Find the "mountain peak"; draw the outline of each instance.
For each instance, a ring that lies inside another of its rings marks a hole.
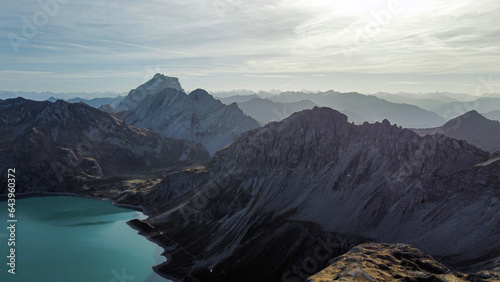
[[[428,134],[441,133],[449,137],[461,140],[464,140],[486,151],[493,152],[500,150],[500,122],[491,120],[478,113],[476,110],[472,110],[447,122],[441,127],[429,129],[417,130],[421,135]]]
[[[471,117],[475,119],[487,119],[476,110],[472,110],[462,115],[461,117],[469,117],[469,118]]]
[[[466,113],[467,114],[471,114],[480,115],[478,111],[477,113],[477,110],[472,110]]]
[[[197,89],[193,91],[189,94],[189,98],[190,97],[197,101],[206,99],[215,100],[212,95],[211,95],[206,91],[202,89]]]
[[[475,110],[472,110],[468,112],[449,121],[443,125],[443,128],[456,127],[457,127],[457,124],[460,125],[467,124],[486,123],[490,121],[485,117]]]
[[[232,107],[224,105],[203,89],[197,89],[193,91],[188,95],[183,91],[176,90],[175,88],[166,88],[157,93],[152,94],[138,102],[134,109],[130,110],[127,116],[123,118],[125,122],[135,125],[153,130],[163,134],[168,137],[188,140],[193,142],[202,144],[211,154],[233,142],[240,134],[248,130],[259,127],[258,122],[244,114],[236,105]],[[162,80],[162,76],[158,74],[157,79]]]
[[[180,91],[184,91],[182,88],[178,78],[166,76],[160,73],[156,73],[153,78],[141,85],[135,89],[131,90],[127,96],[123,100],[120,104],[117,109],[122,110],[132,110],[136,109],[138,104],[145,98],[152,95],[156,94],[168,88],[172,88]]]
[[[156,73],[154,77],[142,85],[137,88],[137,89],[144,88],[150,91],[154,91],[155,93],[151,93],[154,94],[156,93],[167,88],[173,88],[179,90],[183,90],[181,86],[178,78],[166,76],[160,73]]]
[[[321,107],[315,106],[314,108],[307,110],[300,111],[293,114],[289,117],[291,120],[296,119],[303,119],[308,121],[317,122],[323,122],[328,120],[343,123],[348,123],[348,117],[340,112],[327,107]]]
[[[154,79],[162,78],[166,78],[166,76],[164,74],[160,73],[156,73],[153,78]]]

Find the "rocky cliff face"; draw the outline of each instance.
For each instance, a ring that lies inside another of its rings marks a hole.
[[[359,243],[367,241],[410,243],[454,267],[461,268],[491,267],[500,255],[500,201],[500,161],[487,161],[490,154],[464,142],[439,135],[421,137],[411,131],[392,125],[387,121],[357,126],[347,122],[347,116],[327,108],[316,108],[294,114],[281,122],[276,122],[246,133],[231,145],[216,153],[206,166],[170,174],[150,192],[147,202],[152,218],[135,224],[165,246],[171,260],[156,269],[176,279],[211,281],[276,281],[282,279],[303,279],[327,266],[329,260]],[[317,246],[325,246],[315,265],[304,267],[303,262],[315,252]]]
[[[212,155],[218,150],[230,144],[244,132],[248,130],[260,127],[258,122],[242,112],[235,103],[227,106],[215,99],[204,90],[198,89],[192,92],[188,95],[181,90],[170,88],[166,88],[155,94],[147,96],[137,104],[136,109],[125,113],[117,114],[117,117],[124,119],[127,123],[150,129],[172,138],[184,139],[202,144]]]
[[[18,176],[18,192],[45,192],[49,191],[82,192],[82,186],[74,184],[79,180],[100,179],[120,176],[147,173],[165,168],[173,165],[191,163],[205,160],[209,154],[200,146],[186,141],[167,138],[154,132],[125,124],[108,114],[84,104],[73,104],[59,100],[54,103],[48,102],[39,102],[19,98],[0,101],[0,170],[5,171],[9,168],[15,168]]]

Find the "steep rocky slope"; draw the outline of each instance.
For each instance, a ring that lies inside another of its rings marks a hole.
[[[184,139],[201,144],[212,154],[218,150],[230,144],[244,132],[261,126],[258,122],[242,112],[235,103],[227,106],[215,99],[204,90],[198,89],[187,95],[183,91],[172,88],[166,88],[155,94],[145,96],[136,106],[135,110],[114,114],[129,124],[150,129],[172,138]],[[159,84],[151,81],[163,78],[155,76],[148,84],[154,85]]]
[[[157,267],[158,271],[175,279],[210,281],[275,281],[296,277],[294,270],[298,268],[303,274],[311,275],[327,266],[329,260],[362,242],[371,241],[412,244],[455,268],[491,268],[500,254],[500,161],[487,162],[489,154],[465,142],[438,135],[421,137],[410,130],[402,129],[387,122],[357,126],[347,122],[347,116],[327,108],[315,108],[294,114],[281,122],[275,122],[246,133],[231,145],[216,153],[209,163],[201,167],[170,174],[151,191],[147,199],[148,212],[154,216],[142,222],[136,221],[134,225],[155,240],[161,243],[169,253],[169,261]],[[304,269],[303,261],[314,254],[317,246],[327,246],[315,266]]]
[[[449,121],[440,127],[427,129],[417,129],[414,131],[421,135],[430,134],[443,134],[450,137],[461,140],[465,140],[470,143],[475,145],[480,148],[491,152],[500,151],[500,122],[495,120],[490,120],[481,115],[477,111],[473,110]]]
[[[399,244],[395,245],[370,243],[357,246],[345,254],[334,259],[332,263],[327,268],[309,278],[308,282],[349,281],[437,281],[472,281],[476,282],[481,281],[500,281],[500,272],[483,271],[478,273],[468,274],[454,272],[436,261],[432,257],[409,245]]]
[[[19,98],[0,101],[0,168],[4,173],[9,168],[15,168],[18,178],[18,193],[35,192],[59,191],[80,193],[85,180],[95,180],[123,176],[131,176],[143,173],[149,173],[175,165],[194,163],[208,158],[208,153],[199,145],[195,145],[187,141],[171,139],[154,132],[125,124],[108,114],[81,103],[73,104],[59,100],[54,103],[33,101]],[[97,187],[86,187],[93,190]],[[2,172],[2,178],[7,176]]]

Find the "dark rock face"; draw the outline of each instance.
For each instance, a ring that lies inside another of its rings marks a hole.
[[[227,106],[215,99],[204,90],[198,89],[192,92],[188,95],[182,91],[171,88],[166,88],[155,94],[146,97],[138,103],[135,110],[124,113],[115,114],[126,122],[141,127],[150,129],[163,134],[168,137],[188,140],[193,142],[202,144],[212,155],[218,150],[230,144],[244,132],[261,126],[258,122],[242,112],[235,103]]]
[[[83,184],[78,181],[101,179],[118,176],[139,174],[159,170],[177,164],[182,164],[202,161],[208,158],[208,153],[200,146],[186,141],[167,138],[157,133],[125,124],[108,114],[82,103],[74,104],[59,100],[54,103],[48,102],[38,102],[19,98],[0,101],[0,170],[5,171],[9,168],[15,168],[18,175],[18,193],[60,191],[81,193]]]
[[[313,108],[293,115],[281,122],[270,123],[264,127],[247,132],[231,145],[216,153],[206,166],[170,174],[152,190],[146,201],[148,212],[154,216],[145,221],[158,241],[162,241],[172,257],[171,261],[157,267],[159,271],[177,279],[209,281],[276,281],[287,277],[305,279],[288,271],[305,260],[324,235],[334,239],[334,247],[317,266],[301,270],[301,276],[314,274],[327,265],[327,261],[357,244],[368,240],[413,244],[448,264],[460,268],[492,267],[494,260],[500,256],[499,224],[500,220],[500,161],[487,162],[490,154],[464,142],[439,135],[421,137],[411,131],[394,126],[384,119],[383,123],[356,125],[348,123],[345,115],[327,108]]]
[[[492,152],[500,151],[500,122],[495,120],[490,120],[481,115],[477,111],[473,110],[449,121],[442,126],[437,128],[425,129],[417,129],[416,132],[422,135],[439,133],[460,140],[464,140],[484,150]]]
[[[334,259],[330,266],[309,278],[308,282],[347,281],[435,281],[500,281],[500,272],[482,271],[478,273],[468,274],[454,272],[436,261],[432,257],[409,245],[399,244],[395,245],[370,243],[357,246],[345,254]]]

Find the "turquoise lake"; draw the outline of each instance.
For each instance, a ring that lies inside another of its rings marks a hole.
[[[8,239],[9,233],[7,220],[8,212],[5,198],[0,204],[0,234],[1,266],[0,281],[102,281],[111,282],[134,281],[167,281],[153,272],[152,267],[166,260],[160,256],[162,251],[160,247],[141,236],[125,222],[138,218],[146,218],[142,213],[134,210],[113,206],[110,202],[69,196],[48,196],[16,199],[16,264],[15,275],[8,273],[9,266],[7,265],[9,252]]]

